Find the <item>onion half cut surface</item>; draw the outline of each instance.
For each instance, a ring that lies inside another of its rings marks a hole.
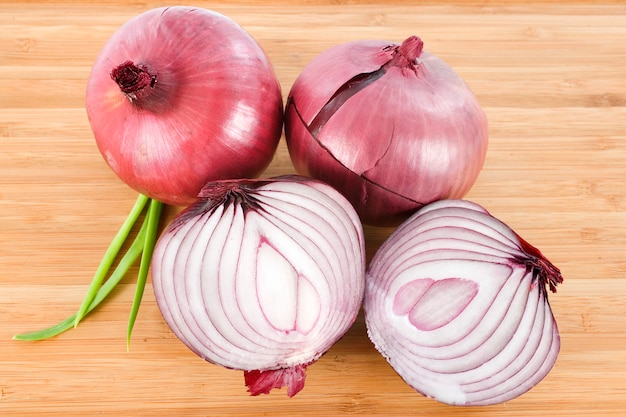
[[[451,405],[490,405],[513,399],[526,392],[542,380],[555,364],[560,346],[559,331],[548,301],[548,288],[553,291],[562,280],[561,272],[535,248],[526,242],[505,224],[492,216],[482,206],[463,200],[443,200],[426,206],[395,230],[377,251],[367,271],[364,306],[368,335],[376,347],[405,382],[422,394]]]

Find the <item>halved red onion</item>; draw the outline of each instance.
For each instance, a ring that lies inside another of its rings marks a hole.
[[[221,181],[205,185],[198,201],[180,213],[163,233],[157,244],[152,263],[152,277],[157,303],[169,327],[191,350],[205,360],[226,367],[245,371],[245,381],[251,395],[267,393],[272,389],[287,386],[287,394],[291,397],[303,388],[306,367],[321,357],[352,325],[360,308],[364,291],[365,255],[363,231],[358,216],[348,201],[330,186],[313,179],[296,176],[285,176],[266,180]]]
[[[555,365],[560,346],[560,340],[557,325],[549,306],[546,286],[555,293],[557,284],[562,282],[561,272],[535,248],[526,242],[505,224],[492,216],[481,206],[465,200],[442,200],[424,207],[395,230],[376,252],[367,271],[364,306],[368,335],[376,347],[400,376],[417,391],[441,402],[453,405],[490,405],[510,400],[524,393],[541,381]]]

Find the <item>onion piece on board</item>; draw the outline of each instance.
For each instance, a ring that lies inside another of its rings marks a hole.
[[[367,270],[364,306],[368,335],[376,347],[400,376],[418,392],[444,403],[455,405],[490,405],[510,400],[524,393],[541,381],[555,365],[560,346],[560,339],[557,325],[548,302],[548,288],[554,292],[562,279],[560,271],[535,248],[526,242],[505,224],[492,216],[481,206],[465,200],[443,200],[425,206],[395,230],[376,252]]]

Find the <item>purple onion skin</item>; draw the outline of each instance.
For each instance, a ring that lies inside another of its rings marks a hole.
[[[374,256],[367,271],[364,309],[368,334],[374,345],[406,383],[424,395],[449,405],[492,405],[511,400],[525,393],[541,381],[550,371],[556,362],[560,347],[558,327],[548,301],[548,289],[556,293],[556,286],[563,281],[560,271],[544,255],[480,206],[465,200],[443,200],[426,206],[398,227],[381,246]]]
[[[347,197],[355,207],[363,223],[378,226],[396,226],[425,204],[442,199],[462,198],[474,184],[483,166],[488,144],[488,126],[486,116],[473,93],[457,73],[439,58],[422,50],[423,44],[418,37],[409,37],[401,46],[387,41],[357,41],[339,45],[325,51],[308,64],[297,78],[289,93],[285,113],[285,133],[290,155],[297,172],[329,183]]]
[[[113,34],[97,57],[87,83],[85,103],[87,114],[98,148],[107,164],[123,182],[138,192],[169,205],[186,206],[195,201],[198,193],[207,182],[224,179],[257,177],[269,166],[279,143],[283,125],[283,105],[281,89],[273,67],[265,52],[255,39],[233,20],[216,12],[198,7],[175,6],[151,9],[131,19]]]

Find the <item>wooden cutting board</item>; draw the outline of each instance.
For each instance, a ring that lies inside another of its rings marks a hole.
[[[424,39],[427,50],[443,58],[465,78],[483,105],[490,122],[490,148],[483,172],[467,198],[482,204],[546,254],[561,269],[566,280],[550,300],[561,331],[562,350],[555,368],[539,385],[521,397],[501,405],[479,408],[445,406],[411,391],[368,342],[362,318],[319,362],[309,368],[305,390],[290,400],[282,390],[260,397],[247,396],[241,373],[204,363],[173,337],[160,316],[149,284],[128,352],[125,341],[126,323],[135,287],[132,273],[107,302],[76,329],[45,342],[31,343],[10,340],[14,334],[51,325],[75,312],[104,250],[123,221],[136,196],[109,171],[95,147],[83,105],[85,85],[93,59],[110,35],[129,18],[163,2],[93,1],[40,2],[0,2],[0,318],[0,414],[4,416],[430,416],[622,416],[626,407],[626,51],[626,6],[617,2],[461,2],[359,1],[192,2],[230,16],[255,36],[270,56],[286,94],[301,69],[317,54],[339,42],[369,38],[399,41],[414,33]],[[266,176],[293,172],[284,142]],[[390,230],[366,228],[369,256]]]

